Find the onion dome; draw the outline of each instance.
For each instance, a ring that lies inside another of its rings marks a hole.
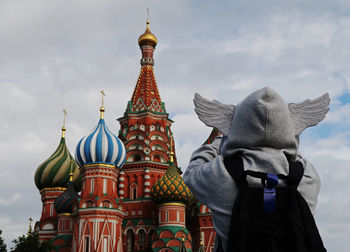
[[[183,180],[173,162],[170,162],[169,167],[164,175],[158,180],[154,184],[151,191],[152,197],[155,201],[159,203],[164,202],[174,202],[174,201],[178,202],[189,203],[193,198],[193,194],[185,184]]]
[[[140,47],[144,45],[150,45],[154,47],[156,46],[158,41],[157,40],[156,36],[150,32],[149,25],[149,21],[147,21],[147,25],[146,30],[140,37],[139,36],[138,43]]]
[[[101,115],[98,124],[91,134],[82,138],[79,142],[76,149],[76,157],[77,163],[81,166],[88,164],[98,163],[102,163],[115,165],[119,168],[122,167],[126,159],[126,150],[124,145],[120,139],[109,130],[105,123],[104,118],[104,108],[103,105],[100,109]]]
[[[73,157],[68,150],[65,140],[65,133],[66,129],[63,125],[62,130],[62,134],[60,142],[57,148],[53,154],[44,162],[37,168],[34,178],[36,186],[40,190],[44,188],[61,187],[66,187],[69,179],[70,167],[72,161],[73,181],[74,185],[77,190],[80,191],[81,185],[81,179],[80,175],[79,168]]]
[[[65,191],[57,197],[54,203],[54,207],[56,211],[58,214],[65,213],[72,213],[74,204],[76,203],[79,196],[74,187],[74,185],[72,181],[73,173],[70,173],[70,179],[68,182],[67,187],[68,187],[66,191]]]

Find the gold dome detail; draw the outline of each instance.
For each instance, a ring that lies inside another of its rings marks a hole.
[[[156,202],[182,202],[186,203],[190,202],[193,198],[193,196],[188,187],[184,184],[183,180],[173,162],[171,162],[167,170],[163,176],[158,180],[154,184],[151,191],[152,197]]]
[[[149,28],[149,21],[146,22],[147,26],[145,32],[139,37],[138,42],[139,46],[148,45],[152,45],[154,47],[156,46],[158,41],[157,40],[156,36],[153,34],[151,32]]]

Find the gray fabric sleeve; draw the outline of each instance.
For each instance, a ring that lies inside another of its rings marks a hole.
[[[189,165],[186,170],[183,177],[184,181],[194,194],[197,200],[206,205],[213,211],[226,215],[226,214],[231,215],[232,201],[227,201],[224,196],[227,193],[235,194],[231,190],[237,190],[231,177],[224,166],[222,156],[218,154],[220,145],[223,137],[221,135],[214,140],[212,144],[207,144],[200,147],[200,148],[193,152]]]
[[[298,153],[297,160],[302,162],[304,166],[304,174],[302,179],[301,180],[297,189],[299,192],[304,198],[308,204],[309,207],[313,215],[315,214],[319,191],[320,191],[321,183],[320,178],[317,172],[311,164],[299,154]]]

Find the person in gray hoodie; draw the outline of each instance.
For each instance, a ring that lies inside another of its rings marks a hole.
[[[327,93],[313,100],[306,100],[300,103],[287,104],[280,95],[269,87],[265,87],[252,93],[237,105],[226,105],[215,100],[211,102],[196,93],[194,98],[195,110],[200,120],[208,126],[217,128],[222,134],[210,144],[203,145],[192,154],[189,165],[184,174],[184,181],[200,202],[208,206],[213,215],[213,225],[225,251],[228,238],[232,209],[237,194],[238,188],[224,166],[224,159],[230,159],[238,153],[242,156],[243,165],[245,170],[259,171],[267,173],[289,175],[288,159],[300,161],[304,167],[304,174],[297,189],[307,202],[310,209],[314,215],[320,186],[320,178],[313,166],[298,153],[299,136],[305,128],[316,125],[323,120],[329,109],[330,98]],[[260,180],[247,176],[248,183],[254,186],[261,186]],[[216,239],[215,246],[217,248],[218,239]],[[283,182],[278,185],[284,186]]]

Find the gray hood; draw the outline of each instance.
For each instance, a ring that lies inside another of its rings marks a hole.
[[[287,103],[282,98],[282,97],[273,90],[267,87],[259,90],[251,94],[241,102],[235,106],[235,108],[227,138],[227,142],[222,149],[224,157],[230,156],[237,151],[234,149],[257,149],[266,151],[270,150],[280,150],[291,156],[295,157],[297,152],[297,144],[293,121],[290,115]]]

